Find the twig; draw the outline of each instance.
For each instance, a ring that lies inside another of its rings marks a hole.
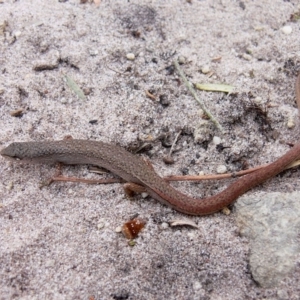
[[[242,176],[256,171],[269,165],[270,164],[265,164],[259,166],[233,173],[220,174],[214,175],[180,175],[182,176],[172,175],[163,177],[164,180],[169,181],[190,181],[213,180],[219,180],[228,178],[232,178]],[[103,184],[120,183],[124,181],[118,178],[96,179],[87,179],[72,177],[66,177],[59,175],[55,175],[46,185],[48,185],[55,181],[79,182],[91,184]],[[285,170],[292,168],[296,166],[300,165],[300,160],[297,160],[286,167]]]
[[[222,133],[223,131],[223,129],[219,122],[217,120],[206,107],[204,104],[198,97],[195,90],[194,90],[192,86],[188,81],[186,77],[180,67],[176,59],[174,62],[174,65],[180,76],[184,82],[186,86],[195,99],[197,101],[204,112],[215,125]]]
[[[211,180],[217,180],[229,178],[232,178],[245,175],[253,172],[264,167],[268,165],[263,165],[245,170],[240,171],[238,172],[222,174],[202,175],[171,175],[163,178],[166,180],[169,181],[192,181]]]
[[[169,154],[164,157],[163,160],[166,164],[172,164],[174,163],[174,159],[172,157],[172,153],[179,137],[182,132],[182,130],[180,130],[176,136],[175,139],[172,144],[170,149]]]
[[[265,167],[269,165],[270,164],[265,164],[259,166],[240,171],[232,173],[207,175],[172,175],[164,177],[165,180],[170,181],[192,181],[211,180],[217,180],[236,177],[243,176],[256,171]],[[300,160],[296,160],[285,168],[285,170],[295,167],[299,165],[300,165]]]
[[[173,142],[169,152],[169,156],[171,157],[173,151],[176,143],[177,143],[177,141],[182,132],[182,130],[180,130],[177,134]]]

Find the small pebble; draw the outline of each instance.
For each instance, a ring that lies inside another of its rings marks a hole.
[[[22,32],[20,31],[16,31],[15,33],[14,31],[14,36],[17,38],[21,36]]]
[[[122,226],[119,226],[115,228],[115,232],[118,233],[122,232]]]
[[[48,259],[50,260],[46,260],[45,263],[45,267],[47,268],[54,267],[56,263],[57,262],[53,259]]]
[[[207,65],[206,65],[202,67],[201,72],[204,74],[206,74],[210,72],[210,67]]]
[[[249,61],[253,58],[252,57],[250,54],[244,53],[242,56],[244,59]]]
[[[100,230],[104,228],[105,226],[105,224],[103,223],[98,223],[97,225],[97,229]]]
[[[228,168],[224,165],[220,165],[216,168],[218,169],[216,170],[218,174],[222,174],[226,173],[227,169]]]
[[[196,125],[193,133],[194,137],[194,141],[197,143],[202,143],[211,139],[212,131],[213,130],[210,122],[206,120],[199,120],[197,125]]]
[[[95,49],[96,50],[91,50],[90,48],[89,53],[91,56],[97,56],[99,52],[99,51]]]
[[[262,26],[258,26],[254,27],[255,32],[256,31],[260,31],[264,30],[264,27]]]
[[[186,58],[183,56],[179,56],[178,58],[178,62],[181,66],[182,65],[186,63]]]
[[[222,209],[222,213],[226,215],[230,215],[231,212],[229,208],[227,207],[225,207]]]
[[[221,138],[216,136],[213,137],[213,142],[215,145],[219,145],[221,142]]]
[[[261,104],[262,102],[262,98],[258,96],[254,99],[254,102],[257,104]]]
[[[126,57],[128,60],[132,60],[132,62],[135,58],[135,55],[132,53],[128,53],[126,56]]]
[[[160,229],[167,229],[169,226],[169,224],[165,222],[163,222],[160,227],[162,228]]]
[[[287,126],[290,130],[291,129],[295,127],[295,122],[293,118],[291,117],[288,119]]]
[[[198,113],[201,118],[204,118],[205,114],[203,110],[201,108],[200,110],[199,108]]]
[[[283,27],[282,26],[281,30],[283,33],[288,35],[292,33],[292,27],[288,25],[287,25]]]

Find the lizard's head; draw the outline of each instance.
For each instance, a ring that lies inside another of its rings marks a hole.
[[[22,143],[12,143],[7,147],[1,150],[0,154],[5,158],[14,161],[19,161],[26,157],[24,154],[25,154],[24,150],[22,146]]]

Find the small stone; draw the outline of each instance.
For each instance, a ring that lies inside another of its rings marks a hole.
[[[213,132],[213,128],[211,122],[210,122],[206,120],[199,120],[197,125],[196,125],[193,133],[194,137],[194,141],[197,143],[202,143],[210,140]]]
[[[97,56],[99,52],[99,51],[95,49],[96,50],[91,50],[90,48],[89,53],[91,56]]]
[[[264,29],[264,27],[262,26],[258,26],[254,27],[254,30],[257,31],[263,31]]]
[[[22,32],[20,31],[16,31],[15,33],[14,31],[14,36],[17,38],[21,36]]]
[[[97,225],[97,229],[100,230],[104,228],[105,226],[105,224],[103,223],[98,223]]]
[[[293,118],[291,117],[288,119],[287,126],[290,130],[291,129],[295,127],[295,122]]]
[[[204,74],[206,74],[210,72],[210,67],[207,65],[206,65],[202,67],[201,72]]]
[[[205,114],[203,110],[201,108],[200,110],[199,108],[198,113],[201,118],[204,118],[205,116]]]
[[[217,145],[221,144],[221,138],[216,136],[214,136],[213,138],[213,142],[216,146]]]
[[[122,226],[119,226],[115,228],[115,232],[117,233],[121,233],[122,231]]]
[[[260,96],[256,96],[258,97],[254,98],[254,102],[257,104],[261,104],[262,102],[262,98]]]
[[[165,222],[164,221],[161,225],[161,229],[165,230],[166,229],[169,227],[169,224]]]
[[[288,25],[287,25],[283,27],[282,26],[281,30],[283,33],[288,35],[292,33],[292,27]]]
[[[182,65],[186,63],[186,58],[183,56],[179,56],[178,58],[178,62],[181,66]]]
[[[230,215],[231,211],[228,207],[224,207],[222,210],[222,213],[226,215]]]
[[[226,173],[227,169],[228,168],[224,165],[219,165],[217,168],[216,172],[219,174],[223,174]]]
[[[135,55],[132,53],[128,53],[126,56],[126,57],[128,60],[132,60],[132,62],[135,58]]]
[[[142,192],[141,195],[144,200],[146,197],[148,197],[148,193],[144,192]]]
[[[244,53],[242,56],[244,59],[249,61],[253,58],[252,57],[250,54]]]
[[[235,214],[237,218],[237,224],[239,228],[239,234],[246,237],[249,242],[250,248],[248,260],[249,268],[253,278],[262,288],[277,287],[279,292],[280,283],[283,279],[286,283],[294,276],[295,268],[297,268],[297,264],[295,264],[295,258],[299,253],[299,243],[297,240],[299,234],[300,226],[299,214],[300,210],[300,204],[298,200],[300,196],[300,192],[284,193],[277,192],[269,193],[257,192],[251,195],[246,194],[239,198],[235,205]],[[286,293],[280,291],[277,299],[285,299]]]

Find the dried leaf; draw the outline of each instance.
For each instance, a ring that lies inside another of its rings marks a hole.
[[[233,91],[234,87],[229,85],[223,84],[203,84],[197,83],[196,82],[195,87],[200,90],[213,91],[222,92],[231,93]]]
[[[122,231],[124,235],[127,239],[131,239],[131,240],[137,237],[139,233],[144,227],[146,223],[145,220],[144,220],[140,218],[135,218],[123,224],[122,229]]]
[[[67,84],[72,91],[75,92],[78,97],[83,100],[86,100],[86,98],[82,90],[81,89],[73,79],[67,75],[64,75],[66,80]]]

